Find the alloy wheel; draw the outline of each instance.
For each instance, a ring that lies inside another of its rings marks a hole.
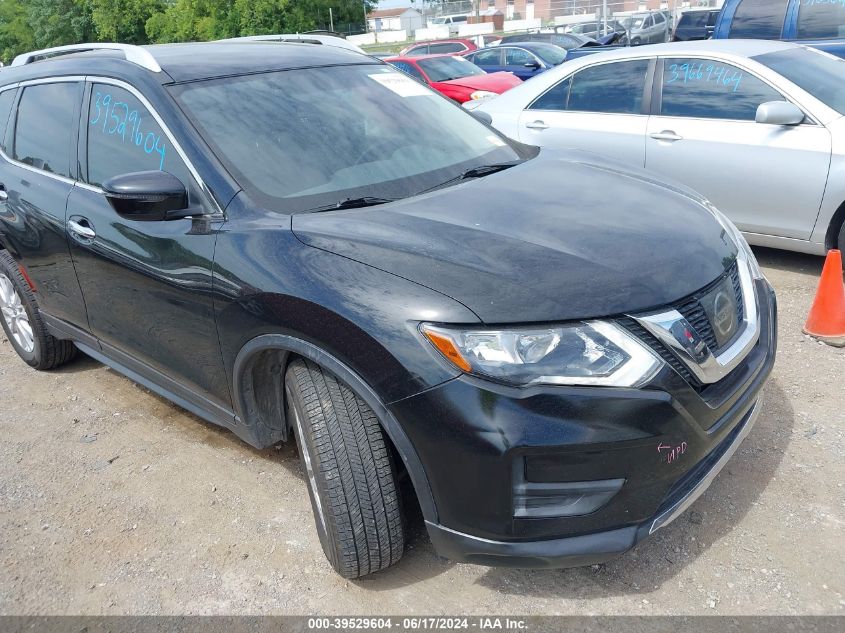
[[[33,332],[28,315],[17,291],[11,280],[4,274],[0,273],[0,309],[11,336],[20,348],[27,353],[32,353],[35,345]]]

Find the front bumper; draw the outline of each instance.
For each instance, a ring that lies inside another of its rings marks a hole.
[[[537,541],[517,542],[497,541],[475,537],[428,522],[426,524],[432,542],[440,555],[457,561],[484,565],[535,568],[577,567],[601,563],[619,556],[633,547],[636,543],[670,523],[703,494],[749,433],[759,415],[760,405],[759,399],[730,437],[701,464],[701,478],[694,478],[663,505],[656,515],[640,524],[584,535]]]
[[[724,380],[702,391],[691,386],[672,368],[666,365],[650,385],[642,389],[570,387],[511,388],[465,376],[389,406],[418,452],[434,497],[437,517],[427,517],[427,529],[438,553],[454,560],[483,564],[528,567],[563,567],[593,564],[615,558],[683,512],[706,489],[749,432],[759,412],[759,394],[773,367],[776,350],[776,310],[774,293],[765,281],[758,281],[757,292],[761,328],[758,342],[738,367]],[[525,512],[524,491],[574,486],[577,491],[595,483],[605,484],[620,482],[600,505],[570,516]]]

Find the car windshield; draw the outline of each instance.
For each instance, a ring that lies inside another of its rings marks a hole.
[[[522,154],[474,117],[411,78],[386,65],[362,64],[282,71],[189,83],[172,87],[175,98],[219,158],[248,194],[266,207],[288,213],[308,211],[364,197],[394,199],[410,196],[457,176],[471,168],[519,160]]]
[[[486,73],[474,64],[467,60],[459,57],[450,56],[441,57],[419,60],[418,64],[428,76],[432,82],[442,82],[474,75],[483,75]]]
[[[753,59],[778,73],[841,114],[845,114],[845,60],[817,50],[802,47],[779,52],[766,54],[754,57]]]
[[[645,16],[631,16],[623,20],[624,27],[629,30],[641,28],[645,20]]]
[[[558,65],[562,63],[566,60],[567,54],[566,50],[556,45],[540,46],[539,45],[531,48],[531,52],[537,55],[544,62],[549,65]]]

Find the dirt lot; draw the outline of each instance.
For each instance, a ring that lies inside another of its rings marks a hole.
[[[37,373],[22,365],[5,339],[0,349],[0,614],[314,614],[318,613],[389,614],[845,614],[845,462],[843,450],[845,351],[819,345],[800,333],[821,267],[822,259],[760,249],[759,258],[780,296],[780,355],[757,426],[709,491],[682,517],[618,561],[591,568],[548,571],[507,570],[455,564],[436,557],[419,520],[413,526],[409,546],[400,565],[363,581],[347,582],[335,575],[325,561],[315,534],[302,473],[293,447],[256,451],[86,357],[57,372]]]

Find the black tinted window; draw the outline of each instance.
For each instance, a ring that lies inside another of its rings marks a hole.
[[[555,85],[549,90],[538,98],[529,108],[539,110],[566,110],[567,106],[572,78],[570,77]]]
[[[649,64],[648,59],[604,64],[585,69],[574,75],[570,92],[567,111],[584,111],[606,113],[640,114],[646,75]]]
[[[11,89],[1,92],[0,93],[0,149],[5,150],[5,144],[6,128],[9,117],[16,93],[16,89]]]
[[[688,27],[692,28],[697,27],[706,27],[708,20],[708,12],[698,11],[693,11],[682,14],[679,23],[679,27]]]
[[[75,116],[81,88],[79,83],[67,82],[36,85],[25,88],[19,103],[15,132],[13,157],[21,162],[49,172],[70,177],[71,151],[75,130]]]
[[[88,183],[99,185],[113,176],[139,171],[158,170],[168,171],[179,178],[187,185],[187,169],[161,128],[137,98],[124,89],[104,84],[93,84],[88,115]]]
[[[764,39],[780,39],[789,0],[742,0],[735,13],[731,24],[729,38]]]
[[[444,54],[460,52],[466,49],[462,44],[458,43],[443,43],[441,44],[433,44],[429,46],[430,53],[435,54]]]
[[[782,95],[754,76],[734,66],[715,61],[695,59],[666,59],[663,77],[663,90],[661,114],[667,116],[743,120],[754,120],[758,106],[765,102],[783,100]]]
[[[824,38],[845,38],[845,2],[837,0],[801,0],[796,33],[797,39]]]

